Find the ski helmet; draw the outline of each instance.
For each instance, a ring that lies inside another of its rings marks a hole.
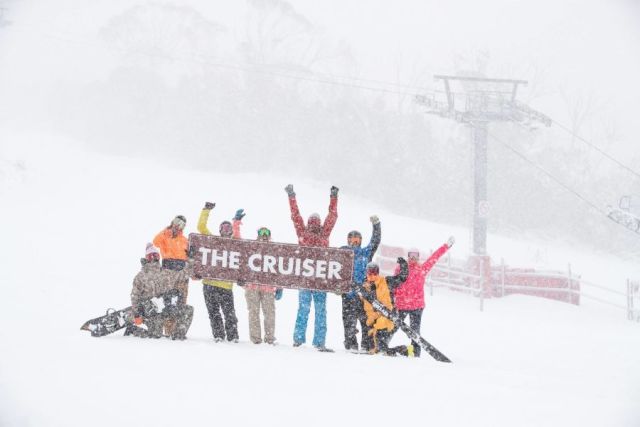
[[[321,219],[319,214],[317,213],[312,213],[309,217],[307,222],[309,226],[319,226],[321,223]]]
[[[362,239],[362,236],[360,232],[356,230],[353,230],[349,232],[347,237],[349,238],[353,237],[357,237],[361,239]]]
[[[360,245],[362,241],[362,236],[360,232],[356,230],[353,230],[348,233],[347,240],[347,242],[349,246],[360,246]],[[351,244],[352,240],[353,239],[357,239],[357,240],[353,245]]]
[[[219,229],[220,235],[224,237],[229,237],[233,234],[233,230],[231,222],[227,221],[224,221],[220,224]]]
[[[379,273],[379,265],[375,262],[369,262],[366,267],[366,270],[367,274],[378,275]]]
[[[177,227],[181,230],[183,230],[185,228],[186,224],[186,218],[182,215],[177,215],[172,221],[172,225]]]

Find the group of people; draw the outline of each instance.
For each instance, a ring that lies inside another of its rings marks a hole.
[[[411,345],[389,348],[389,342],[398,328],[393,321],[377,312],[364,296],[375,298],[391,311],[396,310],[402,322],[408,315],[411,328],[419,332],[424,305],[424,284],[426,276],[438,260],[455,243],[452,236],[424,262],[419,262],[420,254],[416,249],[408,252],[408,261],[401,257],[394,275],[385,277],[380,275],[380,267],[372,260],[381,241],[381,223],[376,215],[370,217],[373,233],[367,246],[362,246],[362,234],[355,230],[348,233],[346,245],[340,248],[354,251],[352,290],[341,295],[345,350],[373,353],[396,354],[420,357],[420,344],[412,340]],[[184,339],[193,316],[193,308],[186,304],[189,278],[193,278],[193,261],[190,257],[187,238],[183,234],[187,218],[179,215],[147,245],[141,269],[134,281],[131,297],[134,319],[128,332],[138,336],[159,337],[164,335],[174,339]],[[202,282],[204,298],[208,313],[213,337],[216,342],[226,340],[237,343],[239,338],[232,282],[204,278]],[[275,344],[275,301],[282,296],[282,289],[269,285],[257,283],[237,283],[244,288],[249,317],[249,335],[252,343]],[[328,247],[330,235],[337,221],[338,187],[331,187],[328,213],[324,220],[316,213],[311,214],[305,222],[299,210],[293,184],[285,187],[299,246]],[[330,350],[326,348],[326,291],[298,290],[298,308],[293,337],[293,346],[298,347],[306,342],[306,332],[312,302],[315,315],[312,345],[322,351]],[[145,306],[141,302],[163,294],[171,289],[179,295],[181,309],[162,314],[145,315]],[[224,238],[240,239],[244,209],[238,209],[231,221],[223,221],[219,226],[219,235]],[[209,216],[216,203],[206,202],[200,214],[197,229],[200,234],[214,235],[208,228]],[[271,242],[271,230],[265,226],[257,230],[256,240]],[[143,333],[135,333],[143,323],[147,326]],[[264,336],[261,329],[260,312],[263,316]],[[358,344],[358,326],[362,333]]]

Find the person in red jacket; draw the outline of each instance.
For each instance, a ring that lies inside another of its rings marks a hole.
[[[427,276],[432,268],[454,243],[456,239],[452,236],[440,247],[423,263],[419,262],[419,252],[412,250],[408,252],[408,260],[409,271],[407,280],[401,285],[395,289],[394,296],[394,304],[403,322],[408,314],[410,321],[410,327],[419,333],[420,332],[421,318],[425,304],[424,299],[424,284]],[[412,340],[415,357],[420,357],[420,344]]]
[[[299,246],[328,247],[330,234],[337,220],[337,199],[339,188],[331,186],[329,211],[324,223],[320,220],[320,215],[315,213],[310,216],[306,226],[298,208],[293,185],[289,184],[285,187],[289,200],[292,219],[298,239]],[[306,340],[306,330],[311,303],[313,299],[315,316],[313,346],[322,351],[331,351],[325,347],[326,329],[326,293],[321,291],[299,290],[299,304],[293,338],[294,346],[301,346]]]

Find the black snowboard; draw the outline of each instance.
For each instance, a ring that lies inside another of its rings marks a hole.
[[[92,336],[97,337],[105,336],[123,328],[129,323],[132,318],[132,307],[128,307],[121,310],[114,310],[113,308],[109,308],[104,316],[99,317],[86,321],[80,329],[90,331]]]
[[[105,315],[89,320],[83,324],[80,329],[90,331],[92,336],[97,337],[108,335],[125,327],[132,324],[134,314],[132,306],[120,310],[108,309]],[[176,312],[180,306],[184,304],[182,293],[175,288],[157,297],[146,299],[141,302],[136,310],[146,316],[158,314],[171,314]]]
[[[451,360],[449,359],[442,353],[408,325],[403,322],[395,311],[391,311],[378,300],[365,292],[360,288],[355,288],[358,295],[368,301],[373,307],[378,312],[392,321],[411,339],[416,342],[436,360],[442,362],[451,363]]]

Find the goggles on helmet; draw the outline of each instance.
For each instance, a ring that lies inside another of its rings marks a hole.
[[[172,225],[174,225],[180,229],[181,230],[183,230],[184,229],[186,225],[186,221],[184,218],[184,217],[179,216],[175,218],[174,218],[172,222]]]
[[[258,237],[269,237],[271,236],[271,232],[268,228],[264,227],[261,227],[261,228],[257,230]]]
[[[147,253],[145,257],[147,261],[159,261],[160,259],[160,255],[156,252],[152,252],[148,254]]]

